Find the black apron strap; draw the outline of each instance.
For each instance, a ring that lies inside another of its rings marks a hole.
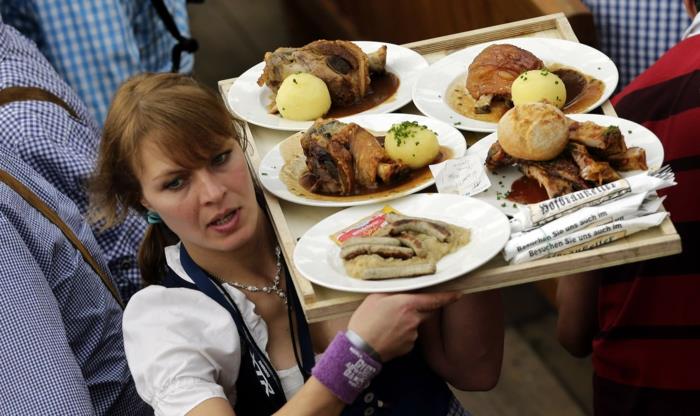
[[[241,343],[247,345],[247,354],[241,354],[241,367],[248,363],[252,364],[252,371],[256,376],[258,383],[251,383],[251,380],[245,380],[236,386],[240,401],[256,403],[259,414],[271,414],[286,403],[284,391],[275,370],[265,354],[261,351],[256,343],[235,303],[221,285],[214,282],[191,258],[181,243],[180,248],[180,258],[182,266],[199,290],[218,303],[228,311],[234,320],[241,339]],[[237,402],[237,413],[239,407]]]
[[[288,315],[290,328],[292,331],[292,340],[296,361],[306,382],[311,375],[311,371],[315,364],[315,356],[309,328],[306,318],[303,313],[301,304],[296,292],[288,269],[285,269],[286,287],[288,303]],[[296,319],[296,331],[293,330],[295,327],[292,321],[293,313]],[[296,332],[299,342],[299,349],[296,344],[297,338],[294,336],[294,332]],[[301,356],[301,361],[297,352],[300,348]]]

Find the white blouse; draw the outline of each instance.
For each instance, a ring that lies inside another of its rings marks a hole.
[[[239,374],[241,355],[240,339],[234,322],[227,310],[201,292],[183,288],[168,288],[153,285],[138,291],[129,302],[123,315],[123,330],[126,356],[139,395],[154,408],[156,415],[183,415],[208,398],[220,397],[228,400],[233,407],[236,401],[235,383]],[[227,284],[223,284],[225,289],[238,307],[256,343],[262,351],[266,351],[268,336],[266,323],[255,311],[255,306],[242,292]],[[277,372],[288,400],[305,383],[297,366]],[[166,247],[165,253],[168,264],[178,276],[191,283],[192,281],[181,266],[178,245]]]

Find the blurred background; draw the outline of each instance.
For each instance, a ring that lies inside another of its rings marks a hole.
[[[580,41],[593,46],[596,44],[593,17],[587,7],[579,0],[403,0],[383,1],[361,0],[207,0],[202,4],[191,4],[189,8],[192,33],[200,45],[195,62],[195,76],[213,88],[219,80],[235,77],[262,60],[264,53],[283,46],[297,47],[319,38],[380,41],[401,44],[563,11],[567,17]]]

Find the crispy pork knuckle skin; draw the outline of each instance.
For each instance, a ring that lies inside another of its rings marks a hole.
[[[386,50],[385,46],[369,56],[353,43],[348,41],[340,41],[318,40],[299,48],[279,48],[274,51],[265,53],[265,67],[263,73],[258,80],[259,86],[266,85],[276,93],[284,79],[289,75],[300,72],[308,72],[323,80],[328,87],[332,103],[338,106],[346,106],[356,102],[369,93],[370,89],[370,72],[383,72],[386,60]]]
[[[525,71],[544,68],[543,62],[531,53],[515,46],[506,44],[496,44],[488,47],[478,54],[468,68],[467,89],[471,96],[477,100],[482,96],[488,95],[498,98],[510,100],[511,96],[511,86],[516,77]]]
[[[389,184],[405,176],[409,170],[407,166],[390,159],[376,137],[355,123],[346,124],[333,120],[318,120],[302,135],[301,144],[306,160],[306,164],[311,181],[311,191],[324,194],[339,195],[353,195],[358,188],[370,190],[378,187],[380,183]]]

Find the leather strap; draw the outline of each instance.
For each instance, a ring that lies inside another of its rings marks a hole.
[[[36,87],[18,87],[10,87],[0,90],[0,106],[13,102],[20,101],[27,101],[32,100],[50,102],[61,107],[69,113],[73,118],[78,118],[77,113],[67,104],[57,96],[52,93]]]
[[[179,72],[181,56],[182,52],[186,52],[193,53],[197,51],[199,46],[196,39],[184,37],[179,30],[175,22],[173,17],[166,6],[163,0],[150,0],[159,17],[168,31],[177,41],[172,50],[172,65],[171,72]]]
[[[24,199],[61,230],[64,235],[81,254],[85,260],[99,276],[103,283],[109,290],[115,300],[123,309],[124,305],[120,296],[110,277],[101,269],[91,254],[75,234],[55,212],[42,200],[37,196],[28,188],[4,170],[0,169],[0,180],[9,186]]]
[[[24,199],[61,230],[64,235],[81,254],[86,261],[100,278],[122,309],[124,308],[124,304],[113,282],[106,272],[101,269],[91,254],[75,234],[55,212],[42,200],[23,184],[6,171],[0,169],[0,180],[9,186]],[[72,116],[77,118],[75,111],[56,95],[36,87],[10,87],[0,90],[0,106],[13,102],[33,100],[50,102],[59,106],[65,110]]]

